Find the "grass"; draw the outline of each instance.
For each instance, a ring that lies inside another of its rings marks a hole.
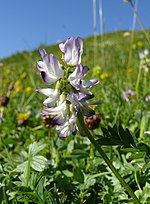
[[[63,203],[67,204],[82,203],[133,203],[131,198],[108,168],[106,164],[95,149],[91,145],[89,141],[86,137],[76,136],[71,136],[65,139],[60,139],[54,128],[46,128],[39,112],[42,108],[42,101],[45,98],[34,90],[45,86],[41,79],[36,67],[36,61],[41,57],[37,49],[30,52],[24,51],[1,60],[1,71],[0,80],[2,85],[0,88],[0,95],[6,95],[10,97],[7,106],[1,106],[0,137],[0,199],[1,203]],[[95,100],[101,99],[103,103],[100,107],[95,107],[96,112],[100,112],[101,120],[100,127],[94,131],[97,137],[105,152],[111,160],[114,165],[138,197],[141,203],[150,203],[150,173],[149,169],[150,153],[150,141],[149,136],[143,132],[150,130],[150,103],[145,101],[145,97],[150,94],[149,84],[150,78],[148,61],[150,56],[146,57],[147,63],[143,60],[139,60],[139,53],[149,48],[149,44],[145,39],[143,32],[137,31],[134,32],[134,38],[131,45],[132,34],[125,31],[120,32],[108,33],[103,36],[103,42],[101,42],[101,36],[96,36],[96,49],[94,46],[95,40],[93,36],[83,39],[84,43],[84,50],[82,59],[82,63],[88,65],[90,70],[86,78],[100,79],[100,85],[93,88],[95,95]],[[125,134],[125,138],[133,136],[136,146],[133,145],[125,146],[123,142],[116,145],[110,143],[122,129]],[[48,53],[53,53],[59,60],[61,57],[58,45],[47,46],[43,45],[39,47],[44,47]],[[122,97],[123,92],[130,89],[139,93],[125,101]],[[10,83],[13,83],[13,89],[8,91]],[[150,31],[147,29],[147,35],[150,36]],[[117,131],[116,127],[123,127]],[[132,48],[132,57],[129,56]],[[147,68],[147,72],[143,67]]]

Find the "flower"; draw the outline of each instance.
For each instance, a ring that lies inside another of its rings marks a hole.
[[[56,104],[57,101],[59,97],[59,91],[56,89],[47,88],[45,89],[38,89],[37,91],[49,97],[43,102],[44,107],[45,106],[50,107]]]
[[[72,133],[74,135],[75,135],[77,130],[76,121],[76,117],[73,113],[73,111],[71,115],[66,122],[64,124],[56,127],[56,130],[60,131],[60,137],[66,137],[70,135]]]
[[[145,97],[145,101],[149,103],[150,103],[150,95],[148,95]]]
[[[55,83],[56,81],[64,76],[64,72],[60,65],[59,61],[56,58],[53,54],[48,55],[44,49],[40,49],[40,53],[42,57],[43,61],[40,61],[40,59],[37,63],[37,67],[41,73],[41,75],[43,79],[43,81],[49,84]]]
[[[20,76],[21,79],[25,78],[27,75],[26,71],[25,73],[24,71]]]
[[[81,57],[83,50],[83,43],[80,37],[74,38],[75,37],[70,37],[70,39],[69,37],[65,43],[63,43],[59,44],[59,47],[63,54],[63,58],[66,63],[71,66],[73,66],[77,65],[81,63]]]
[[[64,124],[65,120],[66,122],[66,118],[68,111],[67,113],[67,108],[66,101],[63,101],[65,102],[59,104],[55,107],[48,108],[41,111],[42,114],[47,115],[47,114],[55,116],[56,117],[53,117],[52,123],[55,125],[60,125]]]
[[[32,87],[28,86],[25,90],[27,94],[31,94],[33,90]]]
[[[56,82],[55,88],[49,88],[37,89],[37,91],[47,96],[48,98],[44,100],[43,105],[47,107],[41,111],[45,125],[50,128],[56,126],[56,130],[60,131],[60,137],[66,137],[71,134],[75,135],[78,130],[77,121],[77,113],[80,111],[83,115],[88,117],[94,115],[95,111],[89,107],[92,105],[97,105],[101,104],[101,101],[94,102],[89,100],[93,98],[94,96],[88,89],[98,84],[100,82],[97,80],[82,80],[85,76],[89,69],[87,66],[81,64],[81,57],[83,50],[83,41],[79,38],[74,38],[72,37],[67,39],[67,41],[63,44],[62,42],[59,46],[63,54],[62,63],[59,62],[53,54],[48,55],[44,49],[40,49],[40,53],[42,57],[43,61],[37,61],[37,67],[41,73],[44,82],[49,83],[47,84],[52,84]],[[73,65],[76,69],[71,69]]]
[[[98,84],[100,82],[97,80],[82,80],[86,74],[89,69],[87,66],[83,66],[81,63],[80,65],[78,65],[73,73],[69,75],[71,76],[68,77],[68,80],[73,87],[77,90],[79,90],[84,93],[91,93],[89,92],[88,92],[87,88],[89,88],[93,87],[93,86]]]
[[[93,102],[87,102],[87,100],[88,100],[94,97],[94,96],[90,94],[87,94],[79,92],[77,93],[72,93],[67,95],[67,100],[71,102],[72,106],[73,105],[77,112],[81,111],[84,116],[91,116],[95,114],[94,110],[93,110],[88,106],[93,105],[98,105],[102,103],[101,101]]]
[[[129,99],[135,97],[136,96],[136,92],[129,89],[130,90],[128,90],[124,92],[123,91],[122,98],[125,99],[127,101],[129,101]]]
[[[143,50],[145,51],[139,53],[139,57],[141,60],[145,58],[149,55],[149,53],[148,49]]]
[[[100,75],[100,79],[104,79],[109,77],[109,73],[105,72]]]
[[[6,69],[5,73],[8,75],[10,75],[11,72],[10,69]]]
[[[22,112],[18,113],[16,118],[17,120],[17,122],[19,126],[23,126],[27,125],[28,119],[29,121],[30,113],[31,112]]]

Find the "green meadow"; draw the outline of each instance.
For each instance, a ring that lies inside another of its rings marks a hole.
[[[29,203],[46,204],[85,204],[134,203],[132,198],[113,173],[104,160],[86,136],[82,136],[78,134],[75,136],[71,135],[66,138],[60,138],[59,134],[51,124],[50,119],[42,116],[39,111],[43,109],[42,101],[46,98],[35,90],[48,87],[43,82],[37,69],[36,63],[41,57],[39,53],[39,48],[45,48],[48,54],[53,53],[58,59],[62,59],[58,44],[50,46],[40,45],[37,49],[29,52],[25,50],[21,52],[0,60],[0,68],[1,72],[0,77],[0,135],[0,202],[3,204]],[[90,79],[97,79],[101,83],[91,89],[95,96],[94,100],[101,100],[102,104],[98,106],[93,105],[92,108],[100,117],[100,122],[99,127],[91,131],[96,141],[101,147],[117,170],[130,187],[139,200],[141,204],[150,204],[150,55],[149,51],[150,45],[142,31],[126,32],[128,31],[120,31],[101,35],[93,36],[83,39],[83,43],[84,47],[82,57],[82,63],[89,66],[89,71],[85,78]],[[150,31],[146,30],[147,35],[150,36]]]

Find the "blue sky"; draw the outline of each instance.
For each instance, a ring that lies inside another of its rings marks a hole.
[[[79,36],[83,38],[93,35],[93,15],[92,0],[4,0],[0,2],[0,59],[1,59],[17,52],[24,50],[30,51],[28,50],[36,49],[41,44],[54,44],[60,40],[64,40],[71,36]],[[103,8],[104,28],[104,32],[111,32],[119,30],[130,30],[132,26],[133,14],[131,7],[129,3],[124,3],[123,0],[103,0]],[[150,28],[150,0],[138,0],[138,12],[141,19],[143,23],[145,28]],[[97,33],[100,33],[99,22],[99,15],[98,10],[99,0],[97,0]],[[138,22],[135,27],[139,30],[140,28]],[[133,4],[135,1],[133,0]]]

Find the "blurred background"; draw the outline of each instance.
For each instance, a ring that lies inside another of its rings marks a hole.
[[[64,1],[58,0],[20,0],[6,0],[0,2],[0,23],[1,27],[0,36],[0,59],[10,56],[12,54],[25,50],[29,51],[35,49],[42,44],[50,45],[62,41],[71,36],[79,36],[83,38],[96,34],[106,33],[121,30],[131,30],[133,22],[133,12],[130,3],[126,3],[122,0],[62,0]],[[150,0],[134,0],[133,3],[137,8],[138,13],[143,23],[145,29],[150,28],[150,15],[149,11],[150,7]],[[138,23],[136,23],[135,27],[138,31],[141,29]],[[101,27],[100,22],[100,10],[101,12],[101,19],[103,22],[103,28]]]

